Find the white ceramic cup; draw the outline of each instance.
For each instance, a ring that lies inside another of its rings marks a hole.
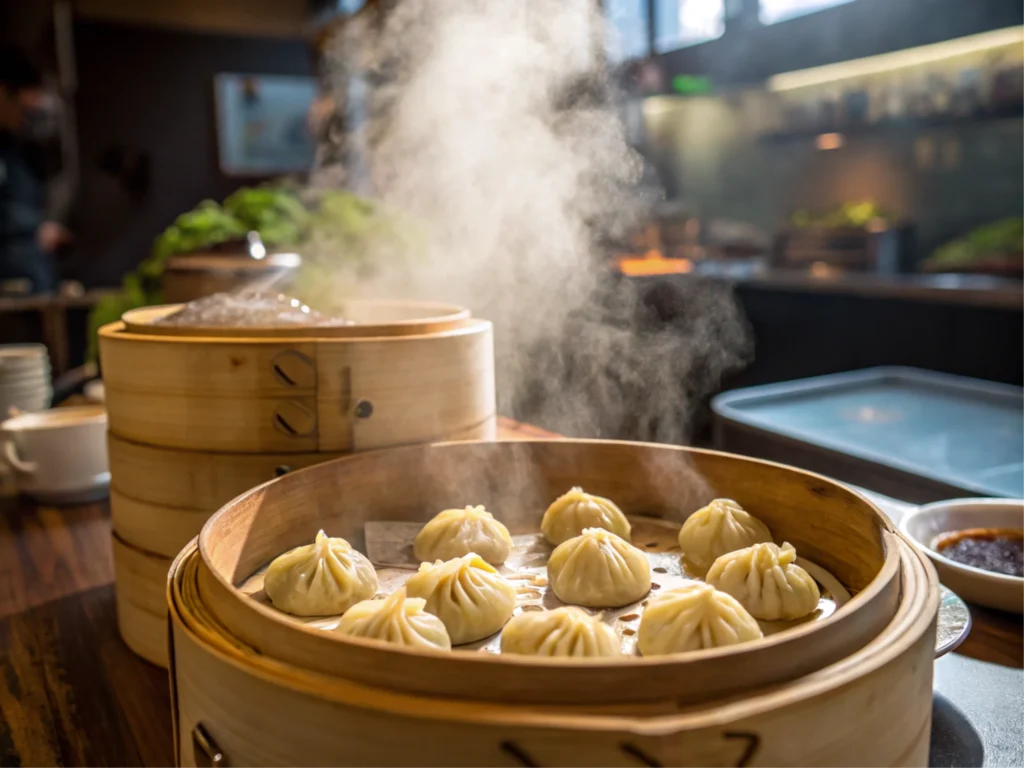
[[[106,442],[107,414],[103,406],[89,405],[54,409],[17,415],[0,423],[0,459],[13,470],[18,490],[35,498],[55,503],[83,501],[104,497],[109,484],[110,476]]]

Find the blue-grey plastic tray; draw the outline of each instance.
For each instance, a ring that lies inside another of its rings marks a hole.
[[[818,448],[821,455],[854,458],[862,471],[842,479],[871,486],[864,476],[864,463],[873,465],[877,477],[889,470],[932,483],[934,487],[978,495],[1024,497],[1024,388],[910,368],[884,367],[731,391],[717,396],[712,404],[716,417],[716,440],[724,450],[742,449],[745,438],[778,461],[790,460],[786,445],[799,456],[813,456],[806,448]],[[775,435],[783,439],[773,448],[765,439]],[[812,469],[829,471],[820,464]],[[751,433],[760,433],[760,438],[751,439]]]

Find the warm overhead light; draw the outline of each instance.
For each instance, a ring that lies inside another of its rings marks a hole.
[[[650,251],[642,257],[625,257],[617,260],[617,265],[622,274],[629,276],[680,274],[692,272],[694,268],[693,262],[685,258],[665,258],[659,251]]]
[[[941,61],[960,56],[1024,42],[1024,26],[1015,26],[899,51],[776,75],[768,79],[767,86],[770,91],[783,91],[818,85]]]
[[[845,136],[841,133],[822,133],[817,136],[815,140],[815,145],[818,150],[833,150],[841,148],[845,143]]]

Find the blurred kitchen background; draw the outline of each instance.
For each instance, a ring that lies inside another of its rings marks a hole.
[[[716,388],[753,385],[881,365],[907,365],[1005,383],[1022,384],[1022,103],[1024,99],[1024,9],[1014,0],[604,0],[605,49],[632,144],[645,157],[647,182],[664,192],[645,224],[595,256],[595,265],[641,292],[657,323],[686,325],[687,297],[694,291],[734,290],[753,338],[753,349]],[[313,110],[331,32],[367,10],[359,0],[43,0],[0,5],[0,41],[26,51],[61,98],[60,127],[45,182],[64,233],[50,250],[58,278],[50,295],[39,295],[25,280],[5,279],[0,286],[0,342],[46,341],[58,374],[77,370],[89,356],[88,316],[98,301],[139,288],[161,233],[204,200],[223,201],[238,189],[289,173],[301,180],[316,146],[304,115]],[[169,252],[210,251],[215,242],[190,242],[179,226]]]

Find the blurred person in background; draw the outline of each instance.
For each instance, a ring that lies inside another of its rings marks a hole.
[[[28,281],[31,293],[51,293],[57,287],[55,252],[71,241],[71,234],[48,210],[47,183],[59,166],[59,98],[45,87],[40,72],[20,49],[0,46],[0,282]]]

